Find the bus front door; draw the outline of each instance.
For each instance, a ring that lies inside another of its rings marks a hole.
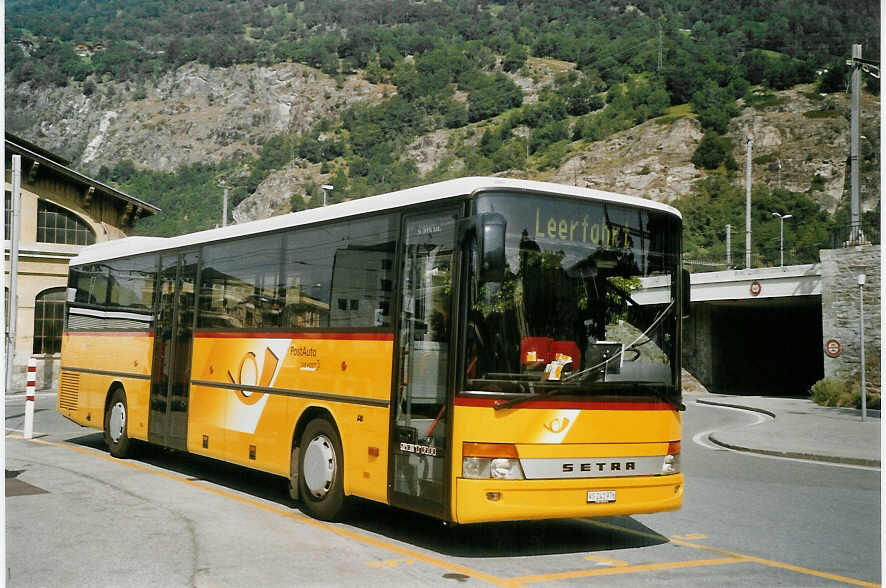
[[[195,286],[199,253],[194,251],[162,255],[157,289],[158,299],[155,320],[154,349],[149,420],[149,442],[177,449],[187,450],[187,418],[195,305]]]
[[[448,518],[448,437],[450,433],[448,409],[449,362],[454,356],[450,349],[454,267],[457,210],[449,209],[438,213],[405,217],[404,228],[403,274],[399,326],[399,376],[394,408],[393,436],[391,442],[391,502],[396,505]]]

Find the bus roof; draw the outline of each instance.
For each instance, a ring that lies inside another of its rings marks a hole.
[[[77,257],[70,260],[70,266],[144,253],[175,249],[325,221],[350,217],[461,196],[467,196],[482,190],[514,190],[555,194],[640,207],[669,213],[682,218],[680,212],[671,206],[646,199],[593,189],[545,182],[495,177],[465,177],[336,204],[239,224],[171,237],[129,237],[100,243],[83,248]]]

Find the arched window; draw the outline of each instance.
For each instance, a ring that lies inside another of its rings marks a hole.
[[[35,300],[33,354],[50,354],[60,352],[64,318],[66,287],[48,289],[38,294]]]
[[[90,245],[95,243],[95,235],[87,223],[71,212],[50,202],[38,200],[37,237],[37,242],[79,245]]]

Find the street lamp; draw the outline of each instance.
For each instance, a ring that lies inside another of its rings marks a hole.
[[[783,267],[784,265],[784,246],[783,227],[783,223],[785,219],[793,218],[793,215],[789,214],[783,215],[776,212],[772,212],[772,215],[779,218],[780,224],[780,266]]]
[[[327,191],[331,191],[335,188],[331,185],[326,184],[328,185],[322,185],[321,188],[323,192],[323,207],[327,206]]]

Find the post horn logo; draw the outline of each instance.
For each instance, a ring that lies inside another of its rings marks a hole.
[[[563,417],[556,417],[544,424],[544,428],[551,432],[551,433],[558,434],[564,431],[568,426],[570,422],[569,418]]]
[[[256,356],[253,352],[247,352],[241,359],[237,377],[229,369],[227,373],[230,383],[251,387],[268,387],[276,370],[279,359],[270,349],[266,348],[260,378]],[[237,398],[247,405],[256,404],[264,394],[246,388],[237,390]]]

